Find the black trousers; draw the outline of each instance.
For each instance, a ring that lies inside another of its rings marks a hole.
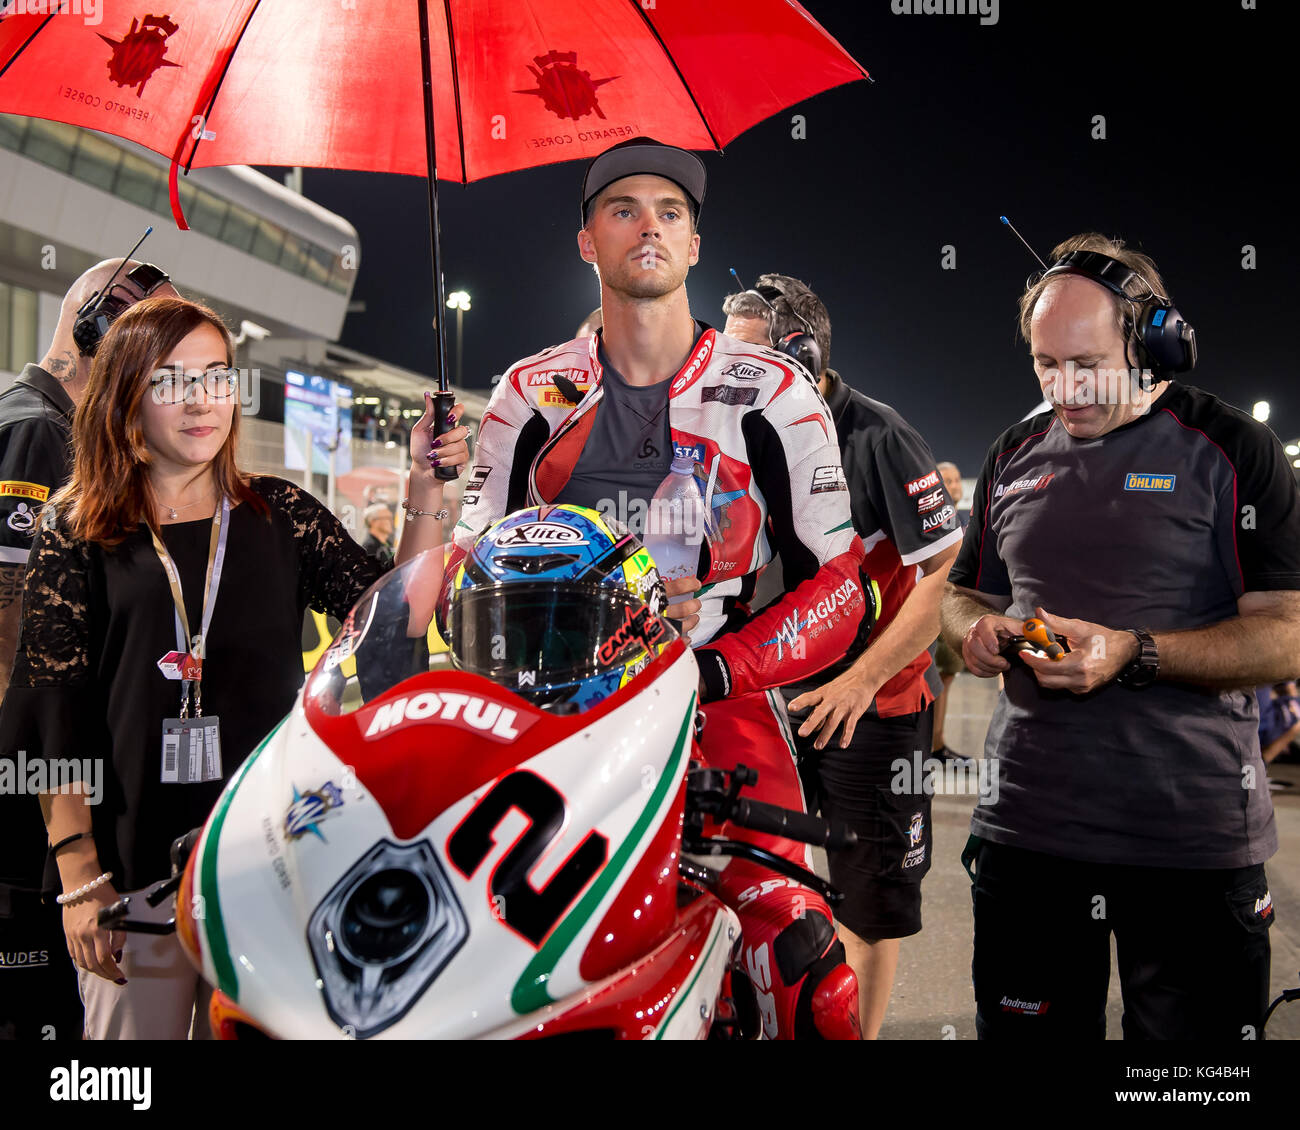
[[[36,894],[0,883],[0,1040],[80,1040],[83,1026],[82,1007],[75,968],[67,951],[62,925],[62,909],[43,905]]]
[[[973,860],[974,945],[973,976],[977,1008],[977,1031],[980,1039],[1103,1039],[1110,968],[1110,935],[1114,932],[1124,1008],[1123,1029],[1125,1040],[1260,1040],[1269,991],[1270,949],[1268,932],[1274,913],[1262,864],[1230,870],[1188,870],[1079,862],[974,839],[962,860]]]

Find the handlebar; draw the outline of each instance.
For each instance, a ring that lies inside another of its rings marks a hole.
[[[854,830],[840,823],[754,800],[738,800],[729,819],[735,824],[754,830],[834,850],[840,850],[858,843],[858,837]]]
[[[161,935],[173,933],[175,929],[174,917],[165,922],[157,922],[130,917],[132,900],[142,897],[150,908],[156,907],[177,890],[186,864],[202,833],[201,826],[173,840],[170,850],[172,868],[170,877],[140,891],[124,895],[112,905],[100,908],[97,914],[97,925],[107,929]]]
[[[719,823],[729,821],[738,826],[800,842],[836,850],[857,844],[857,834],[846,825],[806,813],[750,799],[741,799],[739,795],[744,787],[756,783],[758,771],[739,764],[731,771],[695,767],[688,773],[687,796],[687,822],[696,827],[702,826],[701,816],[708,815]]]

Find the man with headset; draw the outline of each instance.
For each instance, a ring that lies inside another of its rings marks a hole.
[[[978,1032],[983,1039],[1104,1038],[1111,931],[1117,944],[1126,1039],[1259,1039],[1267,1001],[1273,907],[1263,866],[1278,844],[1259,746],[1253,686],[1289,676],[1300,648],[1300,499],[1281,445],[1266,427],[1211,395],[1169,379],[1196,363],[1195,334],[1173,305],[1152,259],[1098,234],[1073,236],[1053,251],[1053,266],[1021,296],[1020,327],[1051,409],[1012,426],[990,448],[976,487],[971,521],[941,605],[944,635],[976,677],[1006,676],[984,750],[1000,775],[995,804],[976,806],[964,862],[973,867],[974,977]],[[1016,648],[1026,617],[1038,615],[1070,650],[1056,659]]]
[[[855,530],[867,551],[865,567],[881,590],[881,611],[866,650],[850,649],[839,661],[814,677],[782,688],[797,727],[795,738],[809,809],[855,828],[860,843],[827,853],[831,880],[846,895],[835,914],[848,959],[858,979],[863,1037],[876,1038],[888,1004],[902,939],[921,930],[921,881],[931,865],[930,796],[921,780],[898,789],[896,761],[911,766],[930,755],[933,703],[941,686],[927,647],[937,632],[942,585],[963,536],[928,443],[894,409],[851,388],[830,368],[831,323],[824,303],[805,284],[788,276],[765,273],[751,290],[731,295],[724,301],[727,334],[805,356],[805,367],[817,375],[837,432],[844,477],[825,487],[848,492]]]
[[[12,386],[0,395],[0,700],[7,689],[19,635],[24,572],[39,512],[46,499],[72,476],[71,427],[73,414],[87,387],[95,349],[110,324],[127,308],[149,295],[178,297],[166,274],[154,265],[119,259],[101,261],[78,278],[65,295],[53,339],[39,364],[27,364]],[[38,898],[45,862],[43,854],[29,855],[31,845],[42,842],[43,823],[35,797],[21,795],[0,795],[0,951],[17,964],[0,971],[5,986],[0,995],[0,1034],[20,1038],[77,1038],[80,1034],[80,1006],[75,975],[66,954],[58,908],[42,906]]]

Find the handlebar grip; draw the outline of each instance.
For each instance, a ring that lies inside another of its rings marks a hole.
[[[189,857],[202,834],[203,825],[192,829],[183,836],[177,838],[173,841],[171,849],[171,860],[174,868],[179,871],[184,869]]]
[[[842,824],[831,822],[819,817],[753,800],[739,800],[731,818],[732,823],[757,831],[834,850],[841,849],[858,843],[857,833]]]
[[[102,907],[97,911],[96,920],[98,926],[107,929],[117,929],[121,921],[126,915],[128,911],[128,904],[126,900],[119,898],[119,900],[107,907]]]
[[[432,393],[432,398],[434,410],[434,424],[433,431],[435,438],[449,430],[448,421],[451,410],[455,403],[455,395],[452,391],[439,391]],[[442,481],[451,481],[457,479],[457,471],[456,467],[438,466],[435,470],[435,477]]]

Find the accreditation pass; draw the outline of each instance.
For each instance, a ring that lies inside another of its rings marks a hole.
[[[200,783],[222,779],[221,758],[218,717],[214,716],[202,716],[195,718],[170,718],[163,721],[161,779],[163,783]]]

